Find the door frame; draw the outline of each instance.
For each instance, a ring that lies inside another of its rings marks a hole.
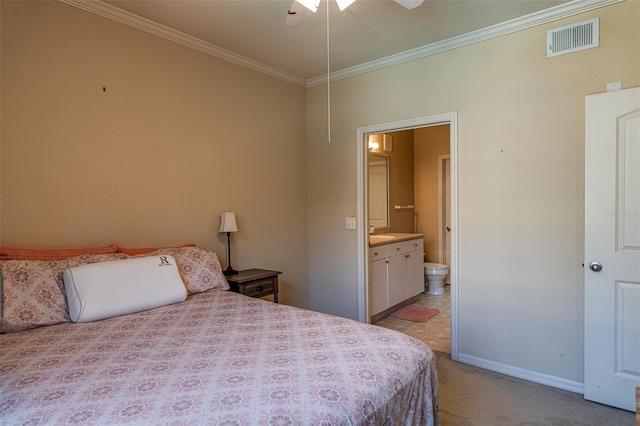
[[[356,147],[357,157],[356,161],[357,179],[357,223],[361,224],[357,232],[357,262],[358,320],[367,324],[370,320],[369,310],[368,277],[368,242],[369,238],[368,227],[368,180],[367,155],[368,151],[367,138],[368,134],[388,133],[438,125],[450,124],[450,162],[451,196],[451,253],[450,278],[451,312],[451,356],[452,360],[458,360],[459,348],[458,335],[458,249],[458,153],[457,112],[446,113],[358,127],[356,131]]]
[[[438,231],[438,254],[439,258],[438,263],[444,264],[447,258],[446,253],[446,233],[445,235],[444,230],[446,219],[446,203],[443,202],[445,197],[446,189],[446,180],[443,171],[445,165],[448,160],[450,167],[450,155],[446,155],[438,155]]]

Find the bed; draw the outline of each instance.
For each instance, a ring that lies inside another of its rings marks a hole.
[[[400,333],[342,318],[248,297],[227,291],[221,278],[216,287],[189,292],[185,301],[94,321],[59,323],[0,334],[0,424],[94,424],[257,425],[345,425],[378,424],[439,425],[437,374],[434,353],[422,342]],[[7,316],[7,293],[8,261],[0,261],[5,282],[3,315]],[[180,273],[188,290],[187,268],[181,267]],[[219,276],[219,264],[216,257],[213,267],[213,275]],[[60,264],[55,272],[59,286]]]

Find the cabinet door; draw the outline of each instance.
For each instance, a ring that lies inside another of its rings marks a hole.
[[[397,256],[392,256],[388,258],[388,282],[389,306],[393,306],[405,300],[406,299],[405,295],[407,294],[406,287],[406,261],[404,255],[399,255]]]
[[[422,250],[419,250],[408,253],[405,258],[406,262],[406,280],[407,278],[406,289],[407,293],[405,299],[407,299],[417,295],[423,292],[425,288],[424,279],[424,266]]]
[[[369,263],[369,315],[372,316],[384,310],[388,307],[387,280],[387,259],[382,259]]]

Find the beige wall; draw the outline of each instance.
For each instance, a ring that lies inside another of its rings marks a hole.
[[[1,29],[2,17],[2,6],[0,0],[0,119],[1,121],[2,113],[2,69],[4,60],[1,54],[2,50],[2,33]],[[1,126],[2,124],[0,120],[0,190],[2,187],[2,133]],[[2,206],[2,202],[1,189],[0,191],[0,217],[1,219]],[[2,240],[2,222],[0,218],[0,243]],[[0,305],[0,315],[2,311],[2,307]]]
[[[425,235],[424,240],[425,261],[439,263],[439,257],[438,232],[438,198],[439,194],[438,165],[440,155],[448,155],[450,151],[450,125],[439,125],[414,130],[414,158],[415,200],[418,227],[417,231]]]
[[[123,246],[159,246],[193,242],[219,251],[226,267],[226,236],[217,233],[220,212],[236,211],[240,231],[232,237],[232,259],[235,268],[260,267],[281,270],[281,301],[307,307],[307,291],[304,90],[59,2],[1,2],[2,84],[0,225],[2,230],[0,244],[31,246],[103,245],[114,241]]]
[[[332,143],[326,143],[326,87],[307,90],[307,156],[315,161],[308,165],[308,201],[310,306],[314,309],[357,318],[357,232],[344,229],[344,216],[355,215],[357,208],[357,152],[355,128],[447,112],[458,111],[459,247],[459,352],[468,357],[558,378],[575,384],[583,381],[583,254],[584,96],[605,91],[607,81],[622,81],[623,87],[640,86],[640,1],[628,1],[415,61],[332,83]],[[546,30],[597,16],[600,16],[600,47],[550,59],[545,58]],[[323,164],[331,164],[331,174],[327,174]]]

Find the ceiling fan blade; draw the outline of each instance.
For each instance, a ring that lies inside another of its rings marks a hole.
[[[393,0],[397,3],[409,10],[413,9],[421,5],[424,1],[425,0]]]
[[[316,12],[319,6],[320,2],[320,0],[294,0],[297,2],[301,4],[314,13]]]
[[[294,0],[292,5],[288,12],[287,19],[286,17],[285,24],[288,26],[297,26],[305,23],[311,11],[298,2]]]
[[[341,11],[343,11],[353,3],[357,0],[336,0],[336,4],[337,3],[340,10]]]

